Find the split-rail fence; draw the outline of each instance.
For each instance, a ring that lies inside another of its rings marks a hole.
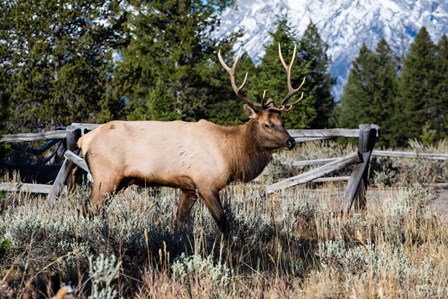
[[[358,129],[343,129],[339,128],[331,129],[301,130],[294,129],[287,132],[298,142],[329,139],[338,137],[359,138],[357,151],[349,154],[344,157],[293,162],[292,166],[323,165],[295,176],[277,182],[266,187],[267,194],[271,194],[296,185],[310,182],[344,180],[348,181],[340,207],[341,212],[348,213],[351,207],[364,208],[366,201],[366,193],[368,184],[369,164],[372,155],[409,158],[419,158],[443,160],[448,159],[448,154],[429,154],[409,152],[383,151],[374,150],[375,143],[379,136],[380,128],[376,125],[361,124]],[[40,153],[59,143],[64,143],[63,162],[52,185],[38,184],[6,183],[0,183],[0,190],[13,191],[25,191],[35,193],[46,193],[49,204],[54,204],[57,198],[62,192],[66,192],[66,183],[73,168],[77,166],[89,173],[88,166],[84,160],[76,154],[80,151],[76,145],[78,138],[84,134],[96,128],[98,124],[90,124],[74,123],[63,130],[38,133],[6,135],[0,137],[0,143],[8,143],[15,144],[23,142],[42,141],[48,142],[36,151]],[[325,177],[330,173],[347,168],[355,163],[350,177]],[[48,159],[54,156],[55,152],[51,152]]]

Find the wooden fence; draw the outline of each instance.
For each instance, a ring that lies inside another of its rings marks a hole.
[[[368,182],[368,173],[369,163],[372,155],[379,156],[434,159],[444,160],[448,158],[448,154],[431,154],[407,152],[383,151],[374,150],[375,143],[379,135],[379,127],[375,125],[360,125],[358,129],[338,129],[306,130],[289,130],[290,135],[298,142],[329,139],[337,137],[359,138],[357,151],[344,157],[293,162],[291,166],[323,165],[293,177],[282,180],[271,185],[267,186],[267,193],[271,194],[296,185],[308,182],[343,180],[348,180],[341,206],[341,212],[348,212],[352,206],[359,208],[365,207],[365,198]],[[48,194],[48,202],[53,205],[56,199],[62,192],[66,192],[66,184],[70,171],[76,165],[89,173],[88,167],[85,161],[77,155],[79,150],[76,146],[77,139],[85,133],[97,127],[99,125],[75,123],[62,130],[38,133],[7,135],[0,137],[0,143],[16,143],[36,141],[49,141],[41,149],[46,149],[64,141],[63,163],[52,185],[11,183],[0,183],[0,190],[15,191],[25,191]],[[324,177],[331,173],[345,168],[355,164],[351,177]],[[49,156],[56,155],[52,152]]]
[[[320,160],[324,165],[293,177],[282,180],[267,187],[267,193],[269,194],[286,188],[316,180],[338,170],[344,169],[351,165],[356,164],[348,181],[340,207],[342,213],[348,213],[351,207],[355,204],[355,208],[365,208],[366,194],[368,182],[368,171],[370,160],[375,143],[379,135],[379,127],[376,125],[361,124],[358,129],[337,129],[315,130],[291,130],[290,135],[300,142],[312,140],[320,140],[338,137],[358,137],[358,151],[341,158]]]

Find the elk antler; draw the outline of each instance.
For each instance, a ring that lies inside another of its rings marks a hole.
[[[296,93],[301,89],[305,82],[305,77],[302,82],[298,88],[294,89],[291,84],[291,72],[292,66],[294,62],[296,53],[296,45],[294,48],[292,57],[290,65],[288,66],[285,62],[282,56],[280,42],[279,44],[279,57],[282,64],[287,73],[287,77],[288,93],[282,101],[279,107],[270,107],[269,110],[281,112],[282,111],[289,111],[292,107],[294,105],[298,103],[302,100],[304,95],[302,91],[302,93],[300,98],[294,102],[290,104],[286,104],[289,99]]]
[[[241,49],[240,49],[234,62],[231,68],[228,67],[223,60],[219,49],[218,54],[218,58],[221,64],[228,73],[229,73],[232,87],[237,96],[249,105],[253,107],[263,108],[263,106],[259,103],[252,101],[242,94],[240,92],[241,90],[244,86],[246,82],[248,75],[248,73],[246,73],[243,83],[238,87],[236,84],[235,79],[235,73],[236,69],[241,53]]]

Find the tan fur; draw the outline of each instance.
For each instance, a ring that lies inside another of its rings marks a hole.
[[[250,119],[245,125],[226,127],[203,120],[195,122],[174,121],[170,122],[152,121],[112,121],[101,126],[79,139],[78,145],[89,166],[94,182],[92,197],[94,206],[101,206],[106,193],[115,191],[133,182],[145,186],[158,185],[179,188],[183,191],[178,213],[178,225],[183,225],[196,198],[196,192],[204,199],[210,211],[222,230],[225,230],[225,219],[219,199],[218,192],[230,182],[236,180],[249,181],[258,176],[271,159],[273,149],[284,147],[291,138],[283,127],[279,113],[264,111],[255,113],[252,109],[248,112]]]

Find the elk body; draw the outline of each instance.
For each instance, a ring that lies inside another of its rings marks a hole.
[[[218,53],[219,60],[230,76],[232,86],[238,97],[245,101],[244,110],[249,119],[245,124],[238,126],[221,126],[205,120],[195,122],[173,121],[169,122],[153,121],[114,121],[104,124],[80,138],[78,144],[88,164],[93,178],[92,205],[96,208],[101,207],[107,194],[121,189],[131,184],[146,186],[167,186],[182,189],[177,214],[177,227],[182,228],[188,219],[191,209],[199,194],[222,232],[226,232],[226,218],[220,202],[219,191],[231,182],[236,180],[247,182],[257,177],[271,160],[273,151],[280,148],[290,149],[296,144],[285,129],[280,115],[282,111],[287,111],[304,97],[291,104],[287,104],[288,99],[302,87],[303,83],[295,90],[291,85],[291,66],[295,56],[295,48],[291,65],[284,63],[279,46],[280,59],[287,72],[288,93],[279,106],[275,106],[271,98],[262,104],[249,100],[240,92],[247,79],[238,87],[235,82],[235,72],[240,53],[231,68],[227,67]]]

